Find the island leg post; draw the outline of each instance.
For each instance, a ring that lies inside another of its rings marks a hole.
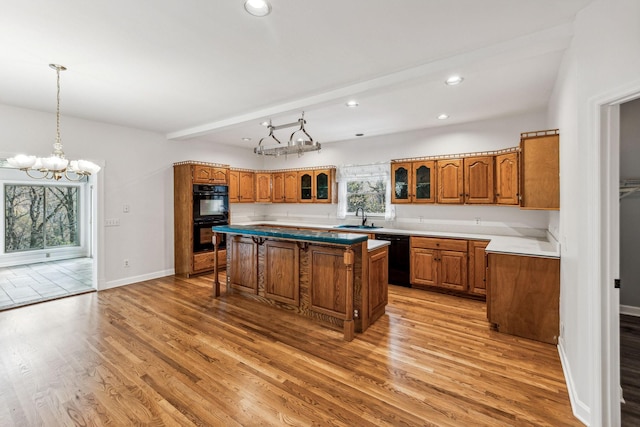
[[[220,284],[218,276],[218,243],[219,239],[218,237],[218,233],[214,232],[212,238],[213,247],[214,251],[214,281],[213,285],[214,289],[214,297],[220,297]]]
[[[344,341],[352,341],[354,337],[355,325],[353,317],[353,296],[354,276],[353,278],[354,253],[350,246],[345,249],[344,258],[344,263],[346,266],[346,296],[345,294],[346,302],[346,314],[344,322]]]

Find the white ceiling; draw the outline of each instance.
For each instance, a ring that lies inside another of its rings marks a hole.
[[[2,1],[0,11],[0,103],[44,111],[55,111],[55,72],[47,66],[54,62],[69,67],[62,75],[62,121],[66,115],[164,133],[170,138],[187,140],[191,138],[252,148],[268,131],[258,123],[271,117],[275,125],[296,121],[304,109],[308,130],[313,138],[323,143],[355,138],[356,132],[370,136],[498,117],[545,108],[564,52],[570,41],[575,14],[592,0],[271,0],[273,12],[265,18],[252,17],[243,10],[243,0],[121,0],[99,1],[73,0]],[[444,80],[454,72],[465,76],[464,84],[446,87]],[[349,110],[344,103],[351,98],[359,100],[360,107]],[[451,116],[445,121],[435,119],[443,111]],[[284,140],[295,129],[281,131]],[[252,142],[242,142],[241,137],[252,137]]]

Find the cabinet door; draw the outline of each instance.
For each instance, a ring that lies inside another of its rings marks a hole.
[[[314,172],[314,201],[320,203],[331,203],[331,174],[330,170],[318,170]]]
[[[299,251],[297,242],[289,242],[268,240],[264,242],[265,254],[265,260],[264,264],[265,268],[264,276],[265,286],[265,297],[296,306],[299,306],[300,287],[299,284]]]
[[[210,166],[202,165],[193,165],[193,182],[199,184],[207,184],[211,183],[212,177],[212,169]]]
[[[412,201],[415,203],[435,203],[435,191],[436,187],[435,180],[435,161],[424,161],[420,162],[412,162],[412,179],[413,183],[412,188]]]
[[[486,273],[486,258],[485,249],[489,242],[487,241],[469,241],[469,263],[468,261],[469,268],[468,274],[469,278],[469,293],[476,295],[486,295],[486,286],[487,282]]]
[[[299,202],[313,202],[313,171],[298,171],[299,193]]]
[[[288,203],[294,203],[298,202],[298,190],[297,192],[298,184],[298,173],[295,171],[290,171],[284,173],[284,201]]]
[[[496,172],[495,176],[496,186],[496,200],[497,204],[506,205],[519,205],[518,194],[518,156],[517,152],[513,152],[496,156]]]
[[[285,176],[283,172],[272,173],[272,197],[271,201],[275,203],[281,203],[285,201]]]
[[[466,291],[468,283],[467,278],[467,272],[468,268],[467,263],[467,252],[449,251],[440,251],[437,255],[438,267],[438,279],[437,286],[458,291]]]
[[[255,176],[255,172],[241,171],[239,175],[239,201],[243,203],[251,203],[255,201],[254,184]]]
[[[239,180],[239,171],[229,170],[229,189],[228,187],[229,194],[229,203],[236,203],[240,201],[239,186],[240,185]]]
[[[494,184],[494,156],[483,156],[481,157],[469,157],[464,159],[464,175],[465,203],[472,204],[493,204],[495,199]]]
[[[412,285],[418,285],[435,286],[438,280],[437,261],[437,250],[421,248],[413,248],[412,246],[411,251],[410,281]]]
[[[255,177],[256,187],[256,202],[261,203],[266,203],[271,202],[272,180],[272,173],[256,173]]]
[[[233,236],[227,240],[227,244],[231,246],[231,265],[227,267],[228,280],[231,287],[255,294],[258,292],[257,277],[258,262],[256,245],[251,238],[238,236]]]
[[[559,209],[559,135],[552,135],[528,138],[522,138],[521,143],[521,152],[520,156],[521,168],[520,194],[522,198],[520,206],[526,209]]]
[[[211,170],[211,183],[214,184],[224,185],[228,184],[228,169],[224,168],[212,167]]]
[[[462,204],[464,201],[463,174],[463,163],[461,159],[449,159],[445,160],[437,160],[438,203],[449,204]]]
[[[369,279],[369,317],[377,316],[379,312],[383,312],[388,302],[388,248],[384,247],[375,251],[369,253],[368,263]]]
[[[392,203],[411,203],[409,190],[411,169],[412,169],[411,163],[393,163],[391,166]]]

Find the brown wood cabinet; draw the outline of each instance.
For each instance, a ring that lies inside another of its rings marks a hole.
[[[194,274],[212,271],[214,267],[214,251],[206,251],[194,253],[194,238],[193,205],[193,184],[223,184],[220,173],[216,179],[214,171],[224,172],[224,176],[227,177],[228,168],[221,166],[215,166],[184,162],[174,164],[174,266],[175,274],[189,277]],[[226,263],[226,250],[219,250],[219,267],[224,267]]]
[[[284,174],[284,203],[298,203],[298,171],[285,171]]]
[[[229,203],[251,203],[255,202],[255,195],[254,191],[255,187],[254,180],[255,182],[255,174],[253,171],[237,170],[230,170],[229,175]]]
[[[464,202],[468,204],[493,204],[495,200],[494,185],[494,156],[480,156],[476,157],[466,157],[463,162],[464,166]]]
[[[495,172],[496,203],[502,205],[519,205],[518,152],[510,152],[510,153],[500,154],[495,157],[496,173]]]
[[[437,161],[437,184],[438,182],[437,202],[444,204],[460,204],[464,203],[464,196],[463,163],[463,159],[446,159]]]
[[[412,236],[410,246],[410,281],[413,287],[427,289],[435,287],[462,292],[466,292],[468,284],[467,279],[468,266],[467,261],[467,254],[468,242],[464,240]]]
[[[486,295],[486,289],[487,283],[486,279],[487,265],[487,261],[485,251],[489,241],[470,240],[468,252],[469,260],[468,276],[469,278],[468,293],[475,295]]]
[[[272,186],[271,201],[274,203],[283,203],[285,200],[285,176],[284,172],[272,172]]]
[[[487,311],[488,319],[497,331],[557,345],[559,333],[559,297],[560,275],[560,260],[556,258],[546,258],[506,254],[488,253],[489,266],[488,270]]]
[[[392,203],[435,203],[436,199],[436,184],[435,161],[431,160],[426,161],[404,162],[391,164]]]
[[[268,203],[272,201],[272,174],[268,172],[256,172],[255,175],[256,192],[255,201],[258,203]]]
[[[233,265],[228,270],[229,278],[228,282],[232,288],[255,294],[258,292],[258,277],[257,267],[258,263],[257,254],[257,246],[251,238],[234,235],[228,237],[227,244],[227,250],[230,251],[230,259]]]
[[[264,243],[265,251],[265,297],[298,307],[300,302],[299,259],[299,250],[296,242],[276,241],[268,240]]]
[[[334,169],[323,169],[319,170],[306,170],[298,171],[298,194],[300,203],[331,203],[332,199],[332,183],[334,179],[332,175],[336,174]]]
[[[558,210],[560,201],[559,168],[559,135],[558,130],[524,133],[521,135],[520,152],[520,207],[524,209],[535,209]]]
[[[191,166],[193,173],[193,183],[198,184],[209,184],[224,185],[228,184],[228,175],[229,169],[227,168],[211,166],[200,164],[195,164]]]
[[[387,246],[368,252],[368,276],[369,290],[368,298],[369,302],[368,307],[368,311],[369,323],[373,323],[378,318],[385,312],[385,308],[388,302],[388,246]]]

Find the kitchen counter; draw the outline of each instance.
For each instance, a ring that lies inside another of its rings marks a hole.
[[[500,253],[551,258],[560,258],[559,244],[551,236],[547,239],[527,236],[508,236],[450,231],[442,232],[443,231],[411,230],[381,227],[372,229],[349,229],[349,233],[338,233],[342,234],[378,234],[396,234],[431,237],[454,238],[473,240],[489,240],[490,242],[486,249],[487,253]],[[331,230],[335,233],[339,229],[334,225],[320,225],[308,223],[277,221],[257,221],[243,224],[247,225],[260,225],[290,227],[312,228],[320,230]]]

